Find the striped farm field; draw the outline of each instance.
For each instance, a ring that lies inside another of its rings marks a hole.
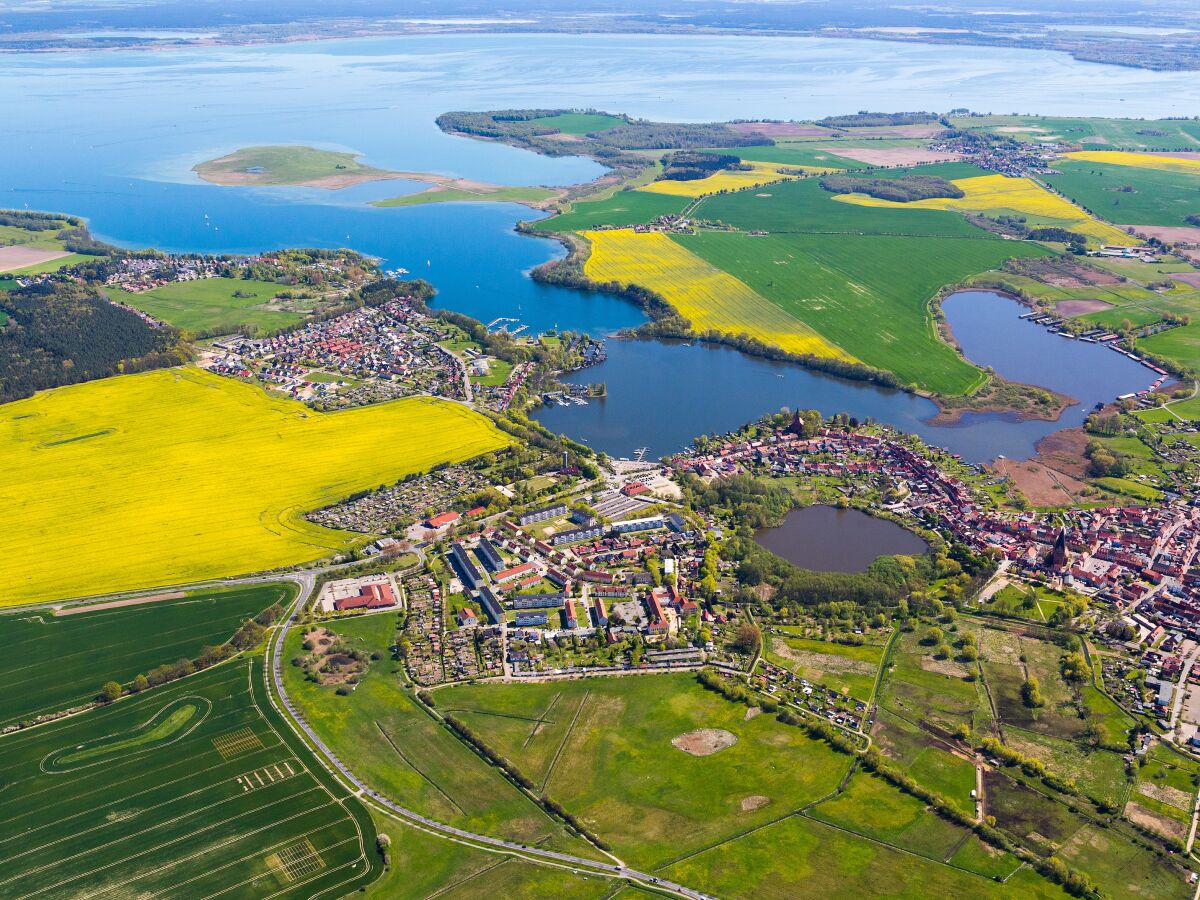
[[[236,659],[170,684],[92,711],[0,737],[0,787],[0,854],[0,896],[29,898],[136,897],[248,897],[305,898],[346,895],[376,878],[382,866],[375,849],[375,827],[366,809],[313,760],[306,746],[288,729],[266,699],[262,660]]]
[[[722,171],[702,179],[685,181],[671,180],[654,181],[637,189],[644,192],[695,198],[724,191],[735,191],[785,179],[789,177],[781,172],[779,164],[755,162],[747,161],[751,169],[744,171]],[[801,168],[814,173],[828,170],[807,167],[787,166],[790,169]]]
[[[444,461],[461,461],[505,446],[509,440],[485,418],[458,404],[414,397],[335,413],[317,413],[294,401],[271,397],[259,388],[189,367],[110,378],[50,391],[4,406],[0,412],[0,468],[7,476],[0,497],[0,554],[6,562],[0,575],[0,606],[191,582],[311,561],[348,546],[359,536],[321,528],[305,521],[303,513],[364,489],[391,482]]]
[[[1078,151],[1065,154],[1066,158],[1080,161],[1129,167],[1153,169],[1184,174],[1200,175],[1200,157],[1179,157],[1124,151]]]
[[[868,207],[949,210],[993,215],[1009,213],[1035,218],[1038,224],[1054,224],[1093,239],[1101,243],[1126,244],[1132,239],[1124,231],[1089,216],[1085,211],[1027,178],[1011,178],[1001,175],[986,175],[952,181],[966,194],[961,198],[933,198],[904,203],[883,200],[863,194],[845,194],[834,197],[837,201]]]
[[[743,282],[692,253],[666,235],[658,232],[637,233],[631,230],[585,231],[593,247],[585,267],[586,276],[596,281],[640,285],[661,295],[688,320],[696,332],[714,331],[726,335],[744,334],[791,353],[853,360],[851,356],[799,320],[751,289]]]

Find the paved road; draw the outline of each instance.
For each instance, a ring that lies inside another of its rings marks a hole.
[[[629,879],[693,900],[717,900],[712,896],[619,864],[608,864],[563,853],[536,848],[489,836],[470,832],[434,820],[401,806],[375,791],[359,779],[315,733],[287,695],[282,676],[282,648],[287,634],[314,583],[314,573],[300,573],[289,578],[301,586],[297,601],[279,629],[273,644],[272,676],[276,692],[286,711],[289,723],[300,730],[320,755],[323,763],[330,765],[363,796],[401,817],[426,829],[494,848],[577,868],[589,873]]]

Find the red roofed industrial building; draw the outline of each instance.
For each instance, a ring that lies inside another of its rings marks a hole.
[[[396,605],[396,599],[390,584],[383,583],[368,585],[362,588],[361,594],[336,600],[334,606],[336,610],[341,611],[356,609],[374,609],[390,607]]]
[[[431,517],[426,521],[429,528],[438,529],[449,525],[458,521],[460,517],[457,512],[449,511]]]

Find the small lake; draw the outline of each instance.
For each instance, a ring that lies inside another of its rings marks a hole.
[[[793,564],[807,569],[848,573],[863,572],[878,557],[886,555],[918,555],[930,549],[927,543],[915,534],[889,521],[873,517],[856,509],[841,509],[829,506],[811,506],[791,510],[779,526],[762,530],[754,536],[757,543]]]

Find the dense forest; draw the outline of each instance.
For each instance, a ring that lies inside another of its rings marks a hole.
[[[895,202],[910,202],[933,198],[960,198],[964,196],[963,190],[951,182],[940,177],[911,175],[893,179],[881,178],[864,178],[839,175],[825,175],[820,181],[822,188],[836,194],[861,193],[880,199]]]
[[[688,151],[678,151],[665,155],[662,160],[664,169],[658,180],[669,180],[686,181],[703,179],[723,170],[748,169],[749,167],[742,163],[739,157],[725,154],[717,154]]]
[[[930,112],[908,112],[888,113],[861,111],[855,114],[832,116],[819,120],[818,124],[829,127],[840,128],[871,127],[879,127],[918,124],[928,124],[938,120],[938,115]]]
[[[152,327],[136,314],[107,302],[95,290],[76,284],[46,282],[0,295],[0,310],[8,319],[0,330],[0,402],[8,402],[32,395],[39,390],[120,374],[181,364],[187,360],[187,350],[180,345],[176,329]]]

